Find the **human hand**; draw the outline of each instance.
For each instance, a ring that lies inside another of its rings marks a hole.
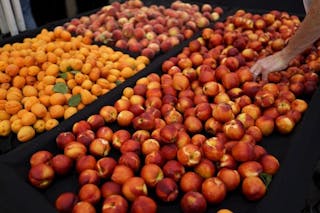
[[[264,81],[268,81],[268,74],[271,72],[279,71],[284,69],[288,66],[289,62],[290,61],[280,53],[282,52],[278,52],[274,54],[258,60],[250,69],[254,77],[254,81],[261,73],[262,75],[262,80]]]

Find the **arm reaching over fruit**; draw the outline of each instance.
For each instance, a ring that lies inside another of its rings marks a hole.
[[[306,8],[307,13],[299,28],[289,41],[287,46],[285,48],[278,52],[265,58],[258,60],[257,63],[252,66],[250,70],[253,74],[255,79],[262,73],[262,80],[267,81],[268,79],[268,75],[270,72],[279,71],[285,69],[288,65],[290,61],[297,55],[302,52],[306,49],[320,37],[320,0],[311,0],[309,7]]]

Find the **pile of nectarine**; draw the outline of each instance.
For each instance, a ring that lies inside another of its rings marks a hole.
[[[74,124],[71,131],[59,133],[55,142],[63,154],[54,155],[47,151],[39,151],[31,156],[29,176],[30,183],[39,188],[48,187],[54,179],[55,174],[67,174],[74,163],[80,188],[78,192],[65,192],[57,198],[55,205],[60,212],[68,211],[79,212],[83,207],[95,211],[95,207],[103,212],[142,212],[156,212],[157,206],[155,201],[172,202],[180,198],[180,204],[182,212],[205,212],[208,206],[221,203],[231,191],[239,189],[248,200],[257,201],[265,195],[272,176],[276,174],[280,166],[279,161],[259,143],[263,138],[277,131],[281,134],[289,134],[300,120],[308,105],[303,98],[313,93],[318,86],[319,52],[315,45],[294,59],[286,70],[269,74],[269,82],[255,81],[249,69],[257,59],[264,57],[282,49],[290,36],[295,32],[300,22],[296,16],[289,16],[286,12],[272,11],[262,15],[247,13],[241,9],[223,22],[217,22],[213,28],[204,28],[201,37],[190,42],[181,53],[163,62],[161,69],[162,74],[152,73],[137,80],[134,86],[125,88],[121,97],[112,105],[103,106],[98,113]],[[118,158],[111,158],[109,153],[119,153]],[[109,124],[117,124],[118,129],[110,129]]]
[[[221,7],[214,8],[209,4],[203,4],[201,7],[195,4],[185,3],[181,1],[174,1],[169,8],[162,6],[155,5],[145,6],[143,2],[139,0],[129,0],[121,4],[117,1],[100,9],[99,11],[89,16],[83,16],[79,18],[75,18],[65,24],[65,28],[70,32],[80,35],[88,35],[96,41],[100,42],[146,56],[151,59],[160,51],[167,52],[174,46],[178,44],[182,41],[191,37],[196,32],[209,25],[210,21],[214,21],[218,19],[223,11]]]

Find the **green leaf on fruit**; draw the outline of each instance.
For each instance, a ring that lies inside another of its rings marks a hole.
[[[67,78],[67,73],[63,72],[61,73],[59,73],[59,77],[63,78],[65,81]]]
[[[119,80],[118,80],[115,82],[117,86],[121,84],[123,82]]]
[[[66,69],[66,71],[72,71],[74,69],[70,66],[69,65]]]
[[[79,94],[75,95],[73,95],[68,101],[68,105],[72,107],[74,107],[78,106],[78,105],[81,101],[81,95]]]
[[[68,88],[66,84],[62,82],[57,82],[54,86],[53,88],[54,92],[61,93],[65,94],[66,93],[68,92]]]
[[[272,180],[272,175],[265,173],[260,173],[259,177],[260,177],[266,186],[267,190],[268,188],[268,187]]]

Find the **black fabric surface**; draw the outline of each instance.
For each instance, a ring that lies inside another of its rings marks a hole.
[[[317,163],[320,156],[319,126],[320,120],[320,88],[315,93],[309,100],[309,107],[302,119],[291,134],[287,135],[280,135],[276,133],[264,138],[260,145],[266,148],[268,152],[274,155],[279,159],[281,166],[279,171],[274,177],[266,196],[260,202],[249,202],[237,191],[230,193],[222,204],[213,206],[209,206],[209,212],[216,212],[217,209],[226,208],[238,213],[260,213],[287,212],[285,213],[306,212],[316,212],[316,205],[319,200],[319,191],[313,183],[313,179],[320,181],[316,172],[314,176],[314,167],[318,169],[320,175],[320,167]],[[133,86],[136,80],[152,72],[160,73],[160,67],[162,62],[170,57],[175,55],[181,51],[188,42],[187,40],[167,54],[158,57],[144,70],[126,81],[110,92],[103,96],[71,118],[60,123],[59,126],[48,132],[42,134],[27,143],[17,146],[11,147],[13,150],[0,155],[0,212],[10,213],[23,212],[55,212],[53,205],[54,201],[59,194],[66,191],[77,191],[78,187],[76,183],[76,175],[72,174],[67,177],[62,177],[56,178],[51,186],[45,190],[39,190],[31,186],[28,182],[27,177],[29,166],[28,162],[31,155],[36,151],[44,149],[57,153],[58,151],[55,144],[55,138],[60,132],[70,130],[74,122],[87,118],[91,114],[98,113],[100,108],[107,104],[113,104],[121,95],[124,88],[128,86]],[[288,1],[280,2],[276,5],[276,1],[263,2],[259,1],[226,1],[216,1],[225,6],[255,9],[277,9],[296,12],[299,14],[303,13],[302,6],[298,1],[292,1],[289,7]],[[179,203],[164,204],[158,200],[159,212],[179,212]],[[25,35],[20,35],[15,39],[21,39]],[[310,208],[305,204],[310,203]]]

